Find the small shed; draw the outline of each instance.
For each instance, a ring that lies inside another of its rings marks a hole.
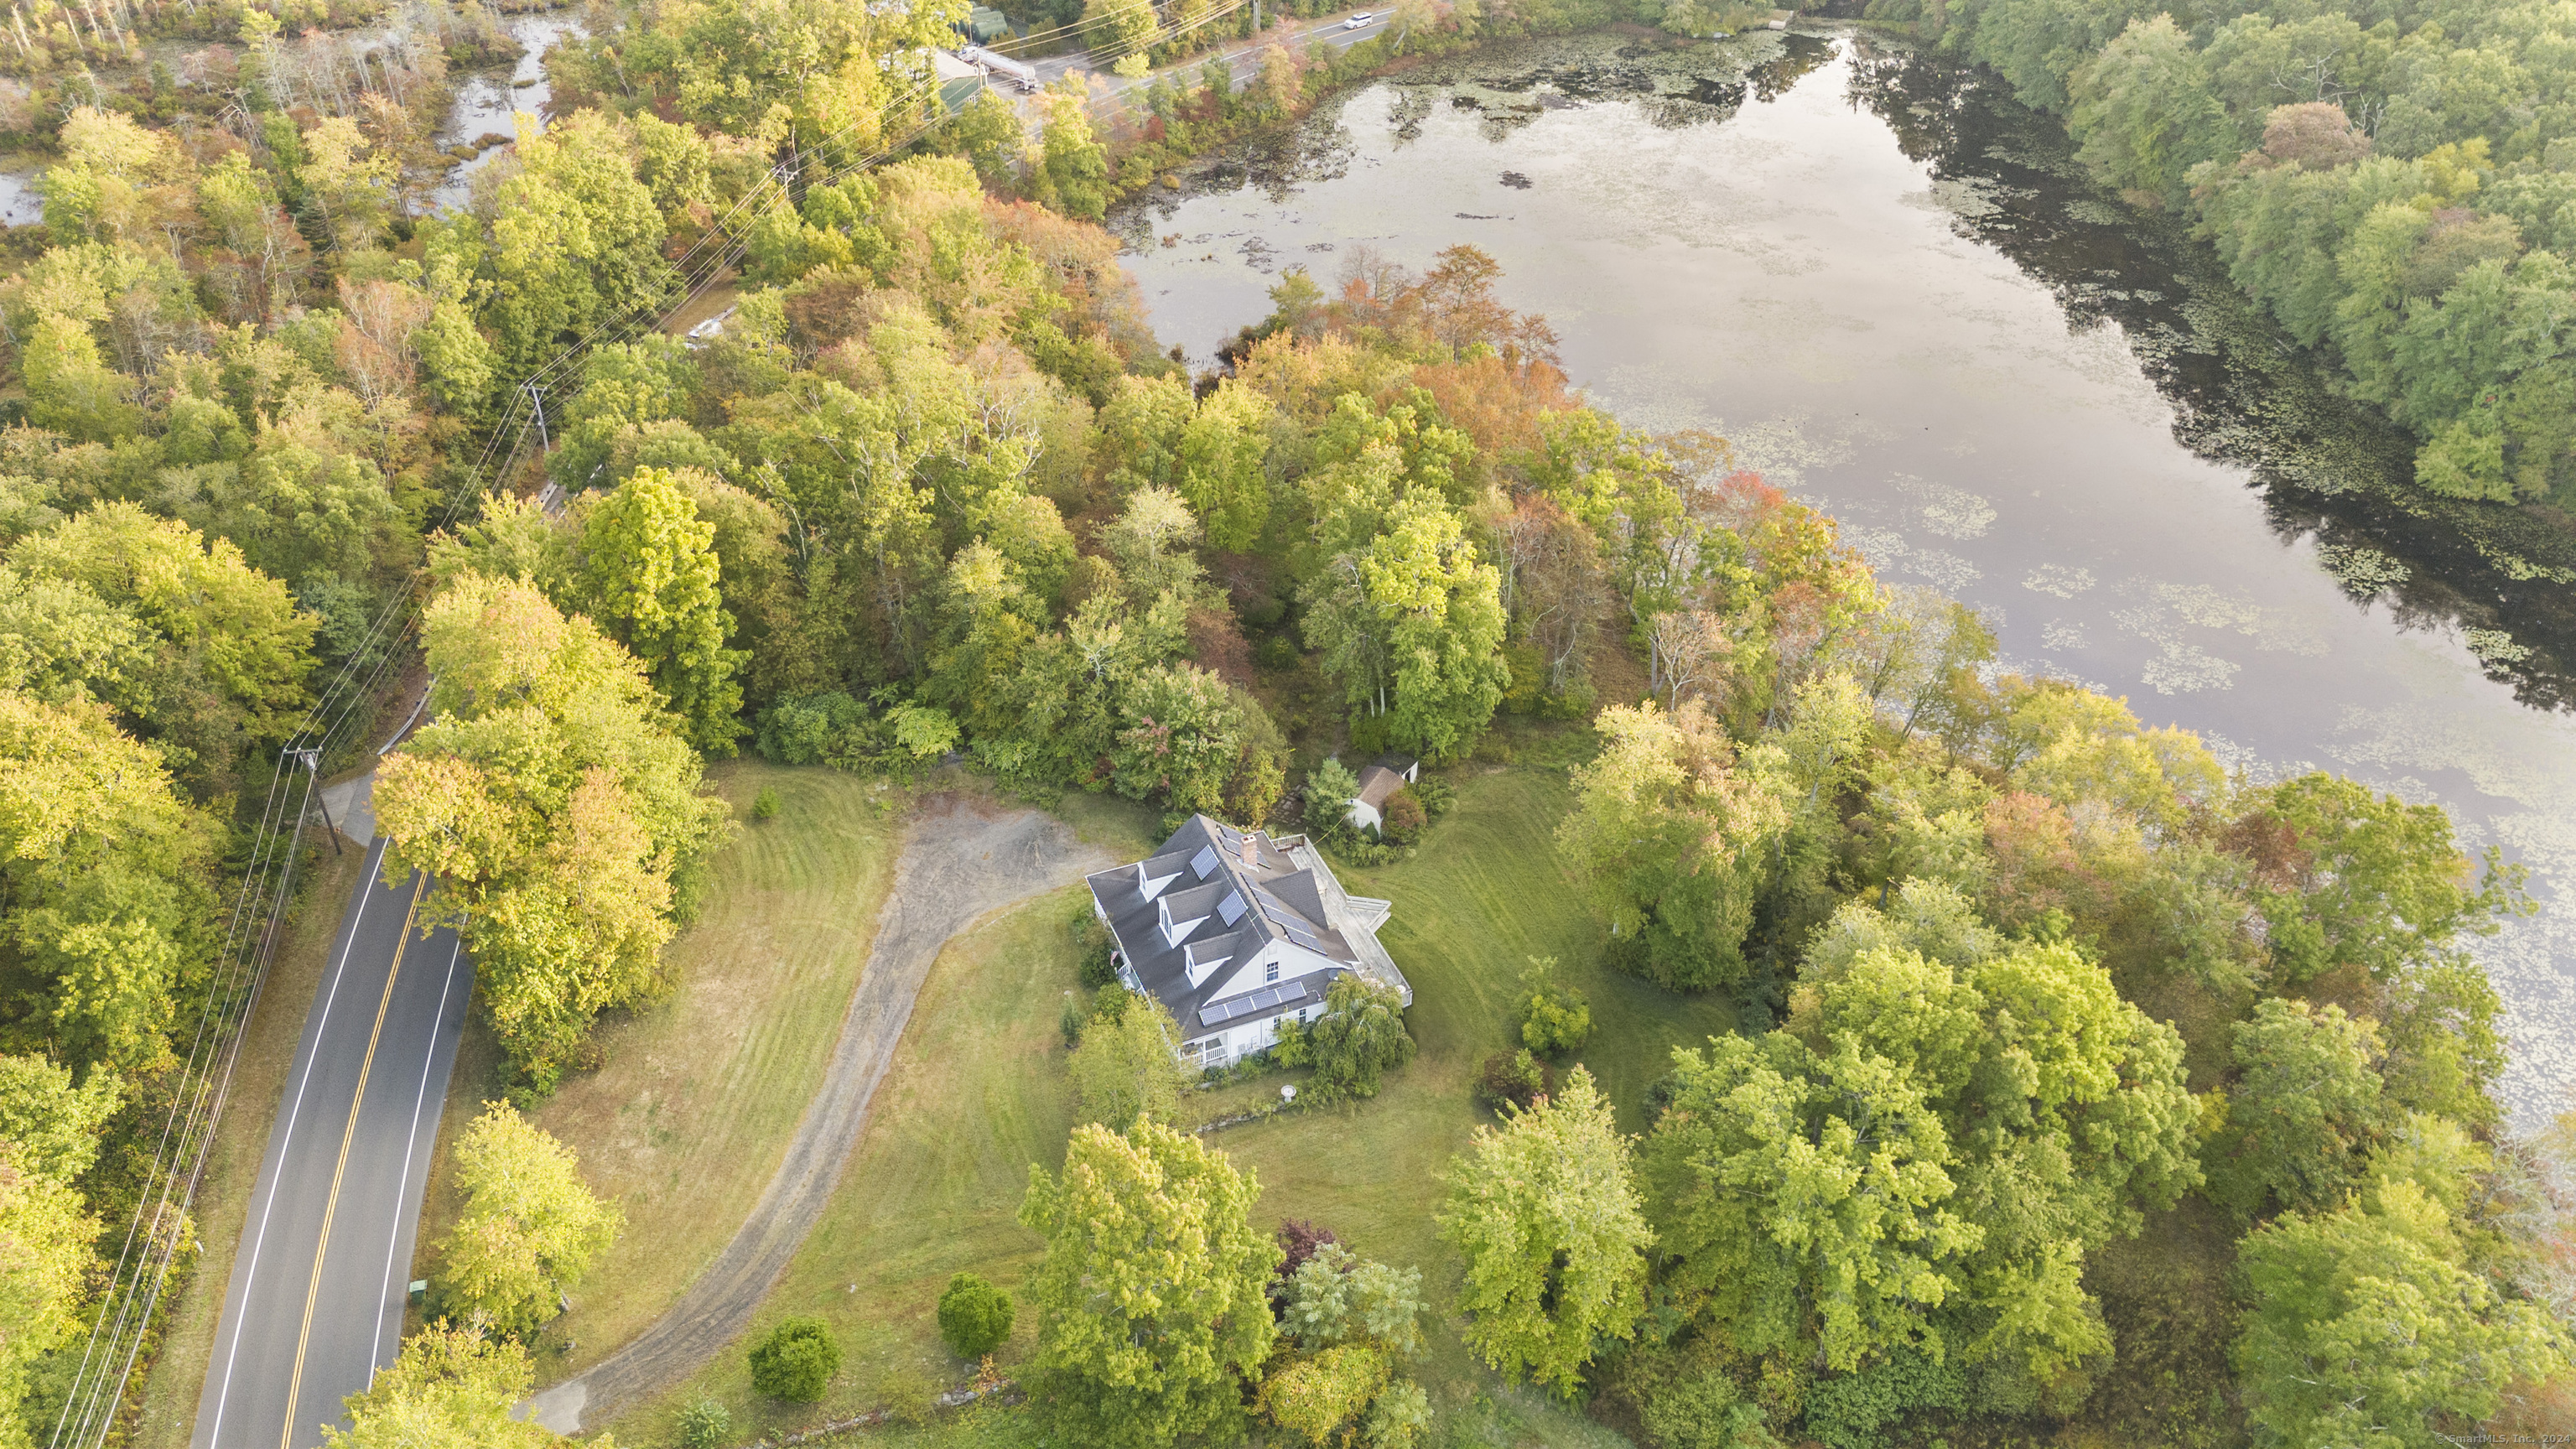
[[[960,28],[966,32],[967,38],[979,45],[986,45],[1010,33],[1010,23],[1006,14],[999,10],[977,5],[971,9],[967,19]]]
[[[1385,755],[1363,768],[1358,775],[1359,793],[1351,803],[1346,819],[1357,829],[1383,829],[1382,808],[1388,798],[1418,778],[1419,759],[1396,755]]]

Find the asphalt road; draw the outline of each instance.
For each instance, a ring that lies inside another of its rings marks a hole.
[[[413,919],[423,896],[421,876],[389,888],[380,881],[384,840],[367,846],[367,870],[353,894],[299,1043],[245,1223],[192,1439],[193,1449],[309,1449],[322,1443],[322,1424],[341,1420],[343,1402],[397,1355],[423,1191],[472,984],[472,968],[451,929],[423,934]]]

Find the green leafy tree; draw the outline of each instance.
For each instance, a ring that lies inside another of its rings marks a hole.
[[[943,1339],[955,1355],[975,1360],[991,1353],[1009,1340],[1016,1309],[1010,1296],[976,1274],[960,1273],[953,1275],[938,1302],[937,1315]]]
[[[1102,531],[1102,542],[1117,561],[1133,601],[1146,606],[1165,593],[1187,590],[1199,580],[1200,566],[1188,549],[1203,536],[1199,521],[1179,493],[1158,484],[1137,489],[1130,496],[1118,519]]]
[[[659,252],[666,226],[649,188],[634,174],[632,128],[613,113],[582,107],[538,131],[529,117],[515,151],[521,170],[501,184],[482,261],[489,292],[478,319],[492,332],[500,377],[523,377],[587,329],[661,298],[670,272]]]
[[[1356,776],[1335,757],[1327,757],[1311,772],[1304,790],[1304,822],[1310,831],[1322,836],[1338,836],[1349,829],[1348,811],[1360,788]]]
[[[1169,1013],[1153,998],[1124,993],[1115,1018],[1094,1021],[1085,1030],[1067,1065],[1084,1118],[1122,1132],[1138,1120],[1169,1121],[1178,1109],[1180,1094],[1194,1074],[1176,1058],[1180,1034]]]
[[[1148,0],[1087,0],[1083,10],[1082,31],[1092,48],[1101,55],[1117,57],[1142,50],[1153,42],[1160,27],[1153,7]]]
[[[1031,191],[1037,201],[1064,215],[1094,221],[1104,213],[1108,198],[1108,170],[1105,147],[1095,136],[1087,111],[1087,97],[1078,78],[1070,76],[1039,93],[1035,104],[1044,118],[1039,160],[1030,177]],[[1150,26],[1153,12],[1147,0],[1110,0],[1120,6],[1121,17],[1141,14]]]
[[[1522,977],[1523,991],[1520,1004],[1522,1041],[1530,1051],[1553,1055],[1574,1050],[1589,1038],[1592,1024],[1588,1001],[1581,991],[1554,978],[1558,968],[1555,957],[1532,958]]]
[[[1102,434],[1100,455],[1108,465],[1107,481],[1124,495],[1140,487],[1173,488],[1180,480],[1182,468],[1181,444],[1195,417],[1197,406],[1185,381],[1172,376],[1142,377],[1130,375],[1119,377],[1115,392],[1100,410],[1098,421]],[[1200,508],[1205,506],[1198,498],[1185,500]]]
[[[111,1072],[93,1072],[83,1087],[73,1088],[69,1071],[40,1057],[0,1055],[0,1444],[26,1445],[33,1427],[20,1422],[17,1412],[31,1385],[31,1372],[51,1353],[75,1341],[85,1326],[79,1312],[95,1265],[91,1249],[102,1227],[73,1185],[93,1163],[104,1125],[120,1105],[121,1086]]]
[[[458,1312],[514,1336],[532,1331],[554,1316],[563,1293],[580,1282],[614,1241],[624,1222],[620,1209],[593,1196],[581,1176],[576,1154],[501,1102],[491,1102],[467,1130],[452,1154],[456,1183],[464,1205],[441,1246],[441,1300]]]
[[[1306,586],[1307,612],[1300,624],[1309,645],[1321,651],[1355,715],[1384,718],[1388,739],[1433,761],[1463,757],[1488,724],[1510,676],[1502,654],[1507,622],[1500,600],[1500,575],[1467,538],[1460,514],[1427,488],[1382,502],[1362,493],[1345,501],[1318,529],[1329,540],[1343,541]]]
[[[2107,972],[2066,945],[2027,945],[1960,970],[1903,949],[1876,948],[1801,986],[1782,1030],[1675,1052],[1672,1105],[1648,1141],[1646,1160],[1671,1291],[1744,1353],[1809,1352],[1844,1372],[1918,1345],[1938,1359],[1955,1344],[1971,1362],[1995,1360],[2043,1385],[2110,1344],[2080,1278],[2087,1250],[2140,1228],[2142,1206],[2167,1207],[2200,1179],[2192,1151],[2199,1117],[2184,1082],[2179,1034],[2119,999]]]
[[[1410,1061],[1416,1044],[1404,1026],[1402,996],[1395,987],[1365,979],[1355,972],[1344,972],[1329,982],[1322,1014],[1306,1027],[1304,1037],[1309,1057],[1316,1064],[1315,1086],[1366,1098],[1375,1095],[1386,1071]]]
[[[134,399],[139,391],[137,380],[109,365],[87,323],[49,314],[38,321],[20,350],[19,371],[28,393],[30,421],[88,442],[110,442],[140,432],[143,416]]]
[[[656,333],[634,342],[603,342],[583,358],[580,389],[557,415],[556,450],[547,462],[550,473],[567,492],[602,486],[615,452],[622,434],[654,424],[687,418],[692,411],[701,380],[695,357],[678,338]]]
[[[1557,1098],[1509,1116],[1501,1129],[1479,1126],[1472,1145],[1451,1164],[1446,1206],[1437,1219],[1440,1234],[1467,1262],[1459,1306],[1469,1317],[1463,1336],[1479,1358],[1514,1382],[1529,1379],[1568,1396],[1581,1387],[1583,1371],[1601,1344],[1632,1337],[1645,1305],[1646,1252],[1653,1242],[1631,1174],[1631,1144],[1616,1132],[1609,1106],[1586,1069],[1576,1067]]]
[[[1211,672],[1190,664],[1151,666],[1128,678],[1117,702],[1118,727],[1107,755],[1113,787],[1131,799],[1159,798],[1173,810],[1193,810],[1245,820],[1264,819],[1282,791],[1285,741],[1256,700]]]
[[[752,1388],[765,1395],[791,1403],[819,1403],[841,1364],[843,1354],[827,1323],[816,1317],[804,1316],[786,1318],[749,1351]]]
[[[2069,128],[2080,140],[2079,158],[2126,189],[2148,193],[2167,203],[2183,199],[2186,175],[2193,166],[2229,152],[2237,139],[2212,86],[2206,66],[2187,33],[2165,14],[2133,21],[2110,45],[2072,74]]]
[[[573,544],[577,536],[551,519],[535,501],[504,494],[485,499],[480,519],[438,531],[427,540],[428,569],[435,587],[444,589],[465,575],[532,583],[551,598],[568,598],[577,595]]]
[[[0,1143],[6,1143],[9,1158],[20,1173],[68,1185],[86,1174],[95,1160],[106,1127],[124,1101],[125,1083],[113,1072],[91,1071],[77,1088],[70,1069],[39,1055],[0,1054]]]
[[[1676,1050],[1676,1106],[1649,1141],[1647,1174],[1658,1199],[1656,1218],[1681,1291],[1705,1298],[1714,1319],[1737,1347],[1756,1353],[1792,1346],[1807,1329],[1799,1305],[1812,1294],[1817,1345],[1828,1365],[1849,1370],[1874,1352],[1911,1341],[1927,1332],[1930,1312],[1963,1288],[1962,1259],[1982,1241],[1982,1231],[1954,1208],[1950,1134],[1909,1073],[1847,1041],[1821,1060],[1794,1038],[1775,1033],[1762,1039],[1714,1039],[1705,1052]]]
[[[21,540],[9,561],[25,575],[77,582],[111,605],[129,610],[161,640],[151,686],[127,696],[147,731],[190,756],[183,768],[201,780],[209,770],[227,767],[242,746],[282,742],[309,706],[315,616],[301,610],[283,583],[252,570],[234,543],[207,539],[183,522],[154,517],[131,503],[105,502],[87,509],[58,529]]]
[[[2247,1236],[2238,1252],[2253,1306],[2235,1353],[2252,1420],[2280,1443],[2306,1449],[2361,1443],[2428,1449],[2452,1442],[2448,1426],[2483,1421],[2496,1413],[2511,1382],[2542,1380],[2566,1367],[2569,1347],[2565,1331],[2534,1304],[2505,1299],[2491,1282],[2470,1269],[2452,1216],[2418,1183],[2403,1178],[2380,1183],[2337,1212],[2287,1215]]]
[[[700,748],[728,755],[745,730],[739,720],[741,689],[735,675],[747,656],[723,647],[735,623],[724,607],[713,523],[700,520],[690,494],[665,470],[644,467],[588,512],[583,539],[585,592],[601,621],[635,654]]]
[[[121,112],[79,105],[65,119],[61,129],[62,160],[47,169],[38,180],[46,225],[55,235],[105,241],[148,234],[173,201],[166,191],[177,164],[176,150],[167,135],[150,130]]]
[[[435,717],[380,766],[374,796],[377,824],[390,840],[385,869],[397,881],[416,868],[429,873],[432,913],[457,920],[478,971],[478,999],[520,1074],[537,1090],[551,1090],[598,1011],[639,998],[654,983],[659,949],[674,930],[670,917],[726,819],[724,802],[701,793],[702,765],[655,700],[636,662],[585,618],[566,619],[530,584],[464,575],[438,594],[424,613],[426,652],[437,682],[429,705]]]
[[[1029,1288],[1041,1314],[1031,1376],[1037,1396],[1070,1441],[1110,1449],[1146,1449],[1197,1435],[1222,1437],[1241,1423],[1243,1382],[1257,1373],[1276,1336],[1266,1288],[1284,1253],[1274,1238],[1251,1225],[1258,1181],[1199,1140],[1144,1120],[1122,1136],[1094,1123],[1075,1130],[1059,1177],[1035,1165],[1019,1220],[1048,1241]]]
[[[2395,1125],[2396,1107],[2382,1096],[2382,1044],[2374,1022],[2349,1018],[2339,1005],[2312,1006],[2280,997],[2258,1001],[2251,1019],[2234,1025],[2232,1048],[2240,1079],[2227,1097],[2227,1124],[2209,1145],[2213,1194],[2246,1217],[2270,1207],[2313,1212],[2329,1210],[2342,1202],[2354,1186],[2366,1154]]]
[[[323,1432],[329,1449],[549,1449],[567,1442],[539,1423],[514,1417],[513,1410],[533,1388],[534,1368],[526,1349],[508,1338],[491,1337],[480,1326],[452,1327],[442,1320],[406,1339],[394,1364],[376,1374],[367,1390],[346,1399],[347,1428],[326,1425]]]
[[[303,133],[304,162],[296,168],[296,185],[307,213],[340,251],[359,250],[374,244],[388,225],[398,200],[399,163],[390,155],[374,154],[353,118],[332,116]]]
[[[611,77],[641,71],[676,102],[681,116],[709,129],[786,146],[808,166],[863,157],[887,145],[886,128],[909,114],[897,98],[933,84],[925,48],[956,42],[953,26],[967,17],[962,0],[946,0],[880,13],[812,0],[729,0],[672,16],[639,43],[631,30],[614,43],[604,35],[592,43],[599,71]]]
[[[1207,525],[1207,538],[1211,547],[1236,553],[1251,550],[1261,536],[1269,511],[1268,481],[1264,469],[1272,407],[1268,399],[1230,379],[1200,403],[1178,437],[1178,490]]]
[[[2275,968],[2286,982],[2296,985],[2338,965],[2358,966],[2385,983],[2416,963],[2456,948],[2462,934],[2489,934],[2497,916],[2522,908],[2518,876],[2490,860],[2485,880],[2472,888],[2469,862],[2458,849],[2449,818],[2438,805],[2413,806],[2349,780],[2314,773],[2285,782],[2272,789],[2255,824],[2275,836],[2279,882],[2257,890],[2256,901],[2268,924]]]
[[[86,1284],[95,1270],[91,1248],[101,1229],[79,1194],[66,1184],[23,1171],[12,1162],[8,1145],[0,1142],[0,1443],[29,1445],[35,1426],[22,1422],[18,1410],[30,1387],[30,1373],[47,1355],[75,1342],[86,1326],[80,1312]]]
[[[1605,742],[1600,754],[1573,774],[1578,801],[1556,832],[1559,847],[1572,860],[1596,909],[1611,922],[1613,964],[1670,988],[1699,989],[1739,980],[1746,969],[1742,951],[1775,846],[1789,825],[1789,805],[1772,783],[1737,767],[1732,741],[1696,698],[1670,714],[1653,705],[1606,708],[1595,723]]]
[[[12,1034],[20,1041],[37,1040],[84,1068],[84,1080],[112,1081],[117,1073],[151,1076],[169,1068],[177,995],[210,947],[205,935],[214,912],[211,885],[219,851],[212,819],[182,801],[156,747],[125,736],[99,706],[78,700],[50,706],[17,694],[0,693],[0,877],[8,891],[5,919],[22,972]]]

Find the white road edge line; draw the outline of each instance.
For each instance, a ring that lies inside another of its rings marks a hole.
[[[437,1039],[443,1028],[445,1003],[452,991],[457,963],[461,958],[461,937],[453,945],[438,1012],[432,1019],[429,1051],[426,1055],[403,1159],[403,1171],[394,1201],[397,1209],[396,1230],[389,1235],[385,1270],[371,1341],[370,1388],[375,1370],[374,1365],[381,1355],[382,1326],[390,1291],[395,1251],[399,1240],[398,1222],[402,1206],[408,1199],[408,1172],[414,1158],[421,1115],[426,1099],[426,1086],[435,1060]]]
[[[386,842],[380,839],[369,852],[367,885],[361,889],[356,909],[351,918],[348,938],[323,1001],[321,1020],[315,1030],[315,1053],[306,1061],[277,1151],[282,1169],[313,1067],[318,1063],[331,1009],[348,960],[356,944],[365,908]],[[219,1449],[221,1425],[229,1395],[230,1382],[237,1358],[241,1330],[246,1314],[236,1314],[214,1417],[206,1439],[208,1449]],[[282,1177],[280,1181],[272,1181],[267,1201],[263,1204],[259,1228],[254,1238],[248,1267],[243,1276],[243,1298],[246,1306],[254,1286],[266,1232]]]

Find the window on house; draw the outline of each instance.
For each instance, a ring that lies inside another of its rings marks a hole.
[[[1297,1019],[1301,1026],[1307,1023],[1308,1015],[1308,1008],[1301,1007],[1297,1014]]]
[[[1265,984],[1275,983],[1278,979],[1279,969],[1277,962],[1266,963],[1264,980]]]

